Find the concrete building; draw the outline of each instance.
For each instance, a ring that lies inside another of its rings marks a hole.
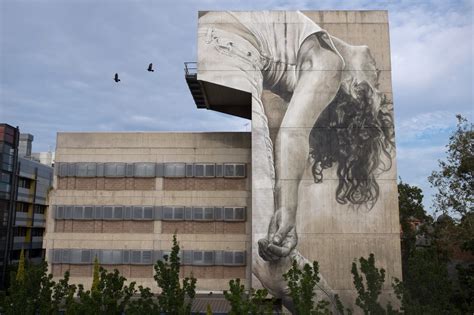
[[[20,156],[31,152],[31,143],[33,136],[28,134],[22,138],[18,129],[6,124],[0,124],[0,148],[1,154],[0,183],[0,210],[3,218],[0,237],[1,241],[1,261],[2,272],[1,285],[3,286],[8,264],[18,261],[22,248],[25,253],[25,257],[32,262],[40,262],[44,256],[42,241],[46,223],[45,216],[48,206],[48,192],[52,185],[53,173],[53,168]]]
[[[250,243],[251,239],[250,210],[250,133],[59,133],[57,138],[56,161],[56,173],[53,190],[50,196],[54,210],[49,213],[44,245],[55,276],[60,277],[68,269],[73,281],[87,286],[91,284],[92,261],[96,255],[107,269],[117,268],[128,279],[156,289],[153,277],[153,264],[171,249],[172,234],[177,232],[182,251],[183,274],[193,273],[198,279],[198,291],[219,291],[227,288],[229,279],[242,278],[246,284],[250,283]]]
[[[331,300],[337,292],[346,305],[353,305],[355,296],[350,267],[354,259],[374,253],[379,265],[386,270],[386,279],[401,278],[400,244],[395,156],[388,18],[386,11],[293,11],[231,12],[199,12],[197,67],[186,67],[186,81],[198,107],[252,119],[252,133],[58,133],[54,189],[50,196],[54,209],[48,213],[47,233],[44,244],[54,275],[61,276],[66,269],[71,271],[72,281],[90,285],[93,257],[97,255],[103,265],[118,269],[129,279],[154,288],[152,263],[169,250],[173,233],[177,231],[182,247],[183,275],[192,272],[198,279],[198,292],[219,291],[227,288],[229,279],[242,278],[247,286],[266,288],[290,310],[293,306],[282,277],[295,258],[301,265],[316,260],[320,263],[321,279],[319,296]],[[388,280],[382,294],[385,299],[390,299],[392,289]]]

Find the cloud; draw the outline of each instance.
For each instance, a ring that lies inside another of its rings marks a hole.
[[[76,1],[0,1],[0,45],[1,49],[0,70],[0,113],[2,121],[20,126],[21,130],[35,135],[34,151],[55,147],[56,131],[180,131],[217,131],[246,130],[246,120],[210,111],[196,109],[184,79],[183,62],[196,60],[197,10],[253,10],[272,9],[333,10],[342,9],[352,10],[389,9],[395,111],[396,117],[399,173],[406,182],[417,184],[428,190],[426,178],[437,165],[436,160],[443,156],[444,147],[455,124],[454,114],[461,113],[472,118],[473,52],[473,26],[472,1],[414,0],[387,1],[357,0],[338,2],[331,0],[278,0],[246,1],[242,0],[128,1],[103,2],[90,0]],[[152,74],[146,72],[146,66],[152,61],[157,71]],[[114,72],[119,72],[122,81],[119,85],[112,81]]]

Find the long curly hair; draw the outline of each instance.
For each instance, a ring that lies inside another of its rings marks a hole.
[[[394,129],[390,103],[385,96],[378,92],[366,81],[359,82],[352,80],[341,85],[340,89],[333,100],[320,115],[313,127],[309,137],[310,155],[313,159],[312,173],[316,184],[322,182],[324,170],[332,167],[337,162],[337,174],[339,181],[336,191],[336,201],[341,204],[351,203],[355,205],[366,204],[370,210],[377,201],[379,194],[379,186],[375,178],[378,173],[391,169],[391,152],[394,147]]]

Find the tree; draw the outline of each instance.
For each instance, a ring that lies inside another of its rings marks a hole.
[[[403,284],[397,280],[394,286],[396,292],[402,302],[402,310],[409,314],[455,314],[455,309],[451,303],[452,291],[452,284],[448,277],[446,258],[437,251],[436,247],[429,247],[427,248],[419,248],[411,253],[407,263],[406,273]]]
[[[81,284],[78,285],[78,289],[79,305],[72,305],[72,307],[77,308],[79,314],[123,314],[132,296],[136,293],[135,286],[135,282],[131,282],[128,286],[124,285],[126,281],[126,278],[120,275],[119,271],[115,269],[112,273],[101,267],[100,266],[99,270],[100,274],[99,283],[93,290],[84,290],[84,286]]]
[[[421,189],[415,186],[412,186],[400,180],[398,187],[399,213],[400,222],[402,230],[401,244],[402,264],[402,270],[403,278],[407,277],[408,260],[416,248],[416,242],[417,236],[422,235],[427,238],[430,238],[432,218],[426,214],[423,205],[423,194]],[[414,221],[421,221],[418,230],[414,225]]]
[[[312,265],[308,264],[304,265],[303,269],[299,269],[296,260],[294,260],[291,268],[282,276],[287,282],[290,294],[294,307],[294,311],[298,314],[331,314],[329,307],[331,302],[324,300],[320,300],[315,304],[316,298],[317,298],[315,289],[320,280],[319,273],[319,267],[318,262],[314,261]],[[343,308],[336,294],[336,300],[338,311],[343,313]]]
[[[23,283],[25,280],[25,262],[24,249],[22,248],[21,250],[20,257],[18,265],[18,267],[16,275],[16,281],[19,283]]]
[[[229,315],[250,314],[255,315],[272,314],[273,302],[267,299],[268,293],[267,289],[260,289],[256,290],[252,289],[245,291],[245,286],[242,284],[238,278],[229,281],[229,290],[224,290],[224,296],[230,304],[231,308]]]
[[[439,161],[439,171],[434,171],[429,178],[432,187],[437,189],[434,202],[435,210],[444,213],[450,213],[458,220],[474,210],[474,135],[473,124],[468,122],[463,116],[457,115],[457,128],[450,138],[447,146],[447,157],[446,161]]]
[[[353,276],[353,282],[358,294],[355,302],[357,306],[359,306],[366,315],[371,314],[371,315],[380,314],[398,314],[400,313],[392,308],[390,301],[384,308],[378,300],[381,293],[385,279],[385,271],[383,268],[379,269],[375,267],[375,259],[374,254],[370,253],[368,260],[361,256],[359,260],[360,267],[358,268],[357,263],[353,261],[351,272]],[[358,273],[360,268],[362,274]]]
[[[97,291],[98,289],[99,284],[100,280],[100,267],[99,263],[98,258],[99,257],[95,256],[93,266],[93,279],[91,287],[91,291]]]
[[[128,315],[136,315],[147,314],[151,315],[156,314],[160,314],[159,308],[155,301],[155,296],[148,287],[139,286],[138,289],[140,294],[139,298],[130,301],[127,308],[126,313]]]
[[[163,261],[159,260],[154,266],[155,273],[154,278],[158,285],[162,290],[161,294],[158,297],[158,302],[161,312],[169,314],[175,314],[179,315],[184,314],[190,314],[192,302],[195,296],[196,280],[192,275],[184,278],[181,285],[179,280],[180,270],[180,261],[179,254],[180,248],[175,235],[173,235],[173,243],[172,250],[169,256],[165,255]]]

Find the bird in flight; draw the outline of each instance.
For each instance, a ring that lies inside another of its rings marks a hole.
[[[119,81],[121,81],[118,76],[118,73],[115,73],[114,80],[117,84]]]
[[[152,72],[154,72],[153,65],[151,62],[148,67],[147,71]]]

